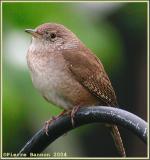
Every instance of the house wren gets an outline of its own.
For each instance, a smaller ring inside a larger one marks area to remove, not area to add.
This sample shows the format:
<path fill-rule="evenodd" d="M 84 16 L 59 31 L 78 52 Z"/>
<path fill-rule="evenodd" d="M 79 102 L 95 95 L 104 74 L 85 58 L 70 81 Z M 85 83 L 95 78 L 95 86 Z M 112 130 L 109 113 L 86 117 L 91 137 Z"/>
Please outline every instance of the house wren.
<path fill-rule="evenodd" d="M 26 32 L 32 34 L 32 41 L 27 54 L 27 61 L 28 65 L 31 75 L 32 81 L 35 87 L 39 90 L 41 94 L 47 101 L 51 102 L 64 109 L 63 113 L 71 109 L 71 114 L 72 122 L 73 124 L 73 118 L 76 112 L 79 107 L 95 106 L 100 105 L 112 106 L 117 107 L 117 101 L 114 90 L 101 62 L 77 37 L 77 36 L 68 29 L 62 25 L 53 23 L 46 23 L 39 26 L 35 29 L 26 29 Z M 125 156 L 125 151 L 119 131 L 116 125 L 110 125 L 111 130 L 118 150 L 121 156 Z"/>

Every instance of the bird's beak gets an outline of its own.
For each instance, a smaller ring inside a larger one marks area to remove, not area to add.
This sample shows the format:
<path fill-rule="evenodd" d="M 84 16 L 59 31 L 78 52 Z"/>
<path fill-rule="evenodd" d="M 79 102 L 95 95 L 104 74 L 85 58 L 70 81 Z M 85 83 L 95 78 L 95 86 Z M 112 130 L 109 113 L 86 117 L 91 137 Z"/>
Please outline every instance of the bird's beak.
<path fill-rule="evenodd" d="M 26 32 L 30 34 L 34 37 L 39 37 L 39 35 L 35 29 L 25 29 L 25 33 Z"/>

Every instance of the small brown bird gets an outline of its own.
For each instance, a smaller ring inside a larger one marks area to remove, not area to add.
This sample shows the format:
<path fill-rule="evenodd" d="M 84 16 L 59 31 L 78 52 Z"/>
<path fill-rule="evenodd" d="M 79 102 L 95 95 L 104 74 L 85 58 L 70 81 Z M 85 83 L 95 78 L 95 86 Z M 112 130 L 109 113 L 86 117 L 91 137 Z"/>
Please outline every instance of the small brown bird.
<path fill-rule="evenodd" d="M 35 29 L 26 29 L 26 32 L 32 34 L 32 41 L 30 46 L 28 50 L 27 57 L 28 66 L 31 74 L 33 84 L 40 92 L 43 97 L 49 102 L 51 102 L 64 109 L 64 112 L 60 114 L 62 114 L 71 110 L 71 118 L 73 123 L 73 118 L 79 107 L 95 106 L 99 105 L 103 105 L 117 107 L 117 101 L 114 90 L 108 77 L 100 60 L 93 54 L 91 50 L 86 47 L 77 37 L 77 36 L 68 29 L 62 25 L 54 23 L 46 23 L 39 26 Z M 116 125 L 110 125 L 111 130 L 118 150 L 122 156 L 126 156 L 125 151 L 119 131 Z M 51 121 L 47 122 L 50 123 Z"/>

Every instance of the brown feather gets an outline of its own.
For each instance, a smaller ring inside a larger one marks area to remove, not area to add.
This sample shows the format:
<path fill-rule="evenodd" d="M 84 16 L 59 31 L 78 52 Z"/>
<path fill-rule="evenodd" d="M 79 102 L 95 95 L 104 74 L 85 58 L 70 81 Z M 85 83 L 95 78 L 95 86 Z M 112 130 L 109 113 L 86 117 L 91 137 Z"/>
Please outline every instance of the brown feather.
<path fill-rule="evenodd" d="M 93 54 L 91 54 L 91 51 L 87 49 L 88 50 L 80 51 L 77 50 L 69 51 L 62 52 L 65 60 L 67 61 L 68 66 L 71 71 L 75 76 L 80 83 L 86 88 L 94 95 L 104 102 L 109 106 L 117 106 L 117 101 L 116 96 L 110 81 L 106 73 L 102 64 L 98 58 Z"/>

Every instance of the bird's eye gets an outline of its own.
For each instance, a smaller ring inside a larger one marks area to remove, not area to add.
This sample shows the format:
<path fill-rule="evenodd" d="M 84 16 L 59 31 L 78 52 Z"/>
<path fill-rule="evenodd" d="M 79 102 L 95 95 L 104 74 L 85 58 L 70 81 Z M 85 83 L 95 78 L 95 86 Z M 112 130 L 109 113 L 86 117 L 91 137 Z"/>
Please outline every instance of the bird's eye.
<path fill-rule="evenodd" d="M 55 32 L 47 31 L 45 31 L 44 34 L 44 38 L 49 41 L 55 41 L 56 36 L 57 36 Z"/>
<path fill-rule="evenodd" d="M 56 33 L 51 33 L 50 35 L 51 39 L 57 38 L 56 37 Z"/>

